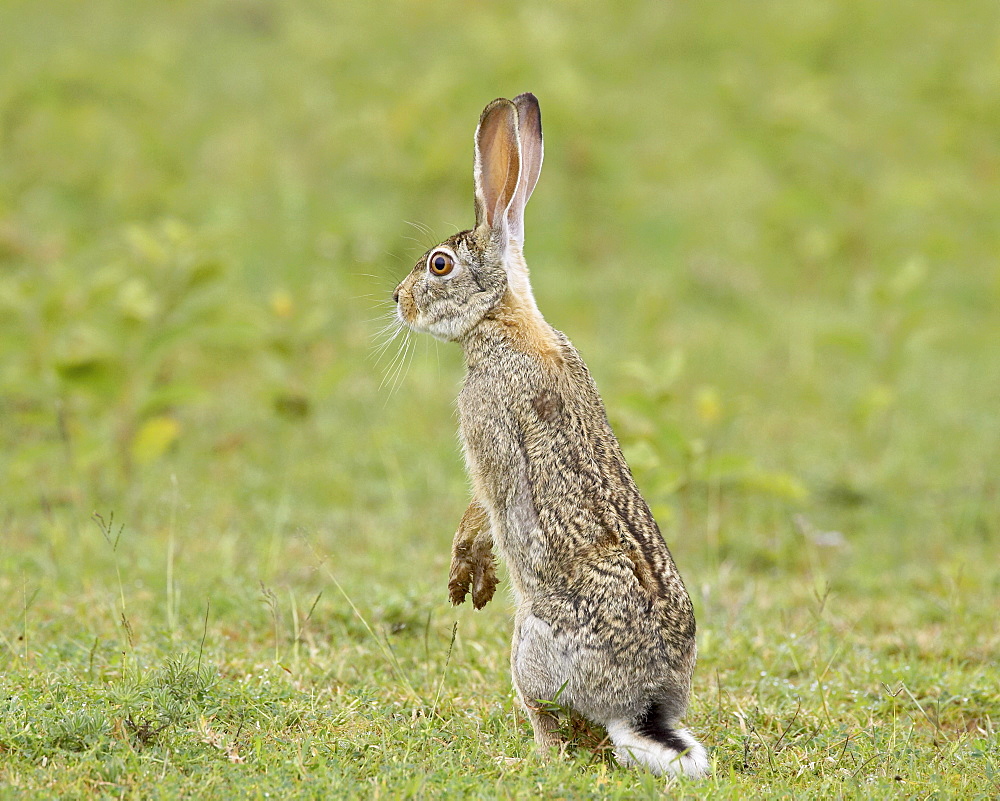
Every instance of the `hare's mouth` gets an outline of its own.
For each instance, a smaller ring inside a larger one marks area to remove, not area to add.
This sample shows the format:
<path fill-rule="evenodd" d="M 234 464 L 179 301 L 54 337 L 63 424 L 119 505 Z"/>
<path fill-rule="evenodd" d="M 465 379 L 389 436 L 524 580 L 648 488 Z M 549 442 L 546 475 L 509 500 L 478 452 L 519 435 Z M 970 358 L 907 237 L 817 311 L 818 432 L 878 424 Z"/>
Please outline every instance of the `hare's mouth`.
<path fill-rule="evenodd" d="M 416 306 L 411 297 L 400 298 L 400 300 L 396 307 L 396 315 L 398 320 L 416 333 L 426 333 L 435 334 L 434 327 L 434 321 L 427 318 Z"/>
<path fill-rule="evenodd" d="M 428 334 L 442 341 L 454 341 L 460 338 L 464 333 L 464 328 L 459 321 L 450 318 L 432 319 L 411 304 L 407 306 L 400 302 L 396 311 L 398 319 L 411 330 L 417 333 Z"/>
<path fill-rule="evenodd" d="M 421 326 L 421 314 L 411 292 L 407 291 L 403 292 L 399 292 L 396 297 L 396 315 L 400 322 L 415 330 L 420 330 Z"/>

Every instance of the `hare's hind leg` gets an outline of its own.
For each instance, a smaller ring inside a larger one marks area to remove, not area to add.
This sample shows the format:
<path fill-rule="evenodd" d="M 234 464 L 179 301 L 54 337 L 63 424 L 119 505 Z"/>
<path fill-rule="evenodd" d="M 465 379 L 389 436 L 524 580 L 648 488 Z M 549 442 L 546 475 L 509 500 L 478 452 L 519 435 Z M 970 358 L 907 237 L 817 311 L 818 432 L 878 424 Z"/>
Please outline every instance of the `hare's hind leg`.
<path fill-rule="evenodd" d="M 553 748 L 563 748 L 565 741 L 559 730 L 560 721 L 554 714 L 536 705 L 523 703 L 533 730 L 536 745 L 546 754 Z"/>
<path fill-rule="evenodd" d="M 564 745 L 564 737 L 559 733 L 560 720 L 556 712 L 559 704 L 559 697 L 566 683 L 567 674 L 564 658 L 553 640 L 550 625 L 529 613 L 522 620 L 520 614 L 516 620 L 511 659 L 512 677 L 516 691 L 531 723 L 537 745 L 545 750 Z"/>

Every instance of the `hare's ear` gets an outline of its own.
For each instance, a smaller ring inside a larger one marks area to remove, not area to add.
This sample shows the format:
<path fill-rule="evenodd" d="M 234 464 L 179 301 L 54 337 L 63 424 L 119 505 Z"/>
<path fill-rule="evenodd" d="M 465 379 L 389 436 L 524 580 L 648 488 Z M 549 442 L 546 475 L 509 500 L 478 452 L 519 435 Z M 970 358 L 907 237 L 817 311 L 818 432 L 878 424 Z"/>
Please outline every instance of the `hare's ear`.
<path fill-rule="evenodd" d="M 474 165 L 476 228 L 485 226 L 495 233 L 500 233 L 504 241 L 507 237 L 507 212 L 518 189 L 521 162 L 516 106 L 509 100 L 501 98 L 489 104 L 482 113 L 475 137 L 475 161 Z"/>
<path fill-rule="evenodd" d="M 523 246 L 524 234 L 524 209 L 538 180 L 542 164 L 544 153 L 540 108 L 537 100 L 533 94 L 525 93 L 514 98 L 513 102 L 517 110 L 521 161 L 520 179 L 516 195 L 507 212 L 510 237 Z"/>

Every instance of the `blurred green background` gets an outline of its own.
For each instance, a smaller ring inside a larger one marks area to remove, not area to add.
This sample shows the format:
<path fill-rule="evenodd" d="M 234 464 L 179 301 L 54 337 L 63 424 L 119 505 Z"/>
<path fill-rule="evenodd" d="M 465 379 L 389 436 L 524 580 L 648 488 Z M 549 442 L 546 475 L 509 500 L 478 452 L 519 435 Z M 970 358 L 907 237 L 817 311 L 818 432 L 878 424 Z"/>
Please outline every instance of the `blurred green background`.
<path fill-rule="evenodd" d="M 452 405 L 463 372 L 459 348 L 416 337 L 409 352 L 374 357 L 391 290 L 425 248 L 472 223 L 472 133 L 481 108 L 492 98 L 532 90 L 541 101 L 547 150 L 542 176 L 527 212 L 526 251 L 542 313 L 573 340 L 593 371 L 634 470 L 696 599 L 700 626 L 769 627 L 798 604 L 782 588 L 830 586 L 855 606 L 852 619 L 867 633 L 941 622 L 926 589 L 947 573 L 970 621 L 987 621 L 996 591 L 1000 373 L 1000 9 L 994 1 L 928 2 L 349 3 L 244 1 L 89 3 L 4 1 L 0 9 L 0 602 L 6 661 L 35 653 L 17 637 L 32 622 L 39 663 L 59 658 L 102 659 L 117 659 L 118 595 L 157 646 L 200 636 L 206 600 L 233 643 L 218 645 L 217 662 L 248 660 L 269 636 L 273 606 L 259 603 L 259 583 L 281 588 L 303 608 L 326 585 L 316 618 L 351 619 L 320 566 L 326 564 L 377 625 L 445 615 L 448 544 L 467 494 Z M 712 593 L 761 581 L 749 613 Z M 113 549 L 91 519 L 93 511 L 126 527 Z M 502 667 L 505 610 L 494 604 L 495 651 Z M 732 667 L 733 656 L 703 643 L 704 663 Z M 503 694 L 507 678 L 499 666 L 484 684 Z M 322 648 L 336 651 L 341 633 L 332 622 Z M 996 633 L 978 646 L 995 655 Z"/>

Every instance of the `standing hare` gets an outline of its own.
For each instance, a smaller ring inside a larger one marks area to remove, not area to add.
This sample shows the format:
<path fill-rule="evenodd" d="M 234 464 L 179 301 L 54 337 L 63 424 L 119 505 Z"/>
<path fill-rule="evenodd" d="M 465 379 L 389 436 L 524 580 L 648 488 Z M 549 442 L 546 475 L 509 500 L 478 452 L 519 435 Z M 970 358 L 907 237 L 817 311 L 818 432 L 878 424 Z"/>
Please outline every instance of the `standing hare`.
<path fill-rule="evenodd" d="M 462 345 L 468 373 L 458 400 L 461 436 L 473 494 L 455 537 L 449 588 L 452 602 L 461 604 L 470 590 L 477 610 L 491 599 L 497 584 L 492 553 L 494 544 L 509 570 L 516 606 L 511 661 L 514 686 L 527 711 L 539 746 L 559 745 L 559 719 L 550 700 L 606 728 L 621 763 L 641 765 L 658 774 L 704 775 L 710 770 L 705 749 L 679 722 L 687 707 L 696 653 L 693 607 L 669 551 L 623 457 L 589 370 L 569 340 L 545 321 L 535 304 L 522 251 L 525 206 L 539 177 L 543 155 L 540 109 L 536 98 L 528 92 L 512 100 L 496 99 L 483 110 L 475 136 L 475 228 L 452 236 L 426 253 L 394 291 L 398 318 L 411 329 Z"/>

